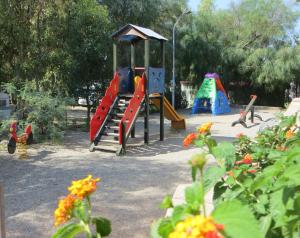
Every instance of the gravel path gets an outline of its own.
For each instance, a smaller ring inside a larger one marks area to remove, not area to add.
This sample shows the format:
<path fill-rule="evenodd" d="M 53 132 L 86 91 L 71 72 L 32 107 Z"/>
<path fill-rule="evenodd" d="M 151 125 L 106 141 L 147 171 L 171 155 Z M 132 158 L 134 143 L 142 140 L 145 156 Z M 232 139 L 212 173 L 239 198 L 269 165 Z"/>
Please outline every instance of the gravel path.
<path fill-rule="evenodd" d="M 67 132 L 64 145 L 32 145 L 29 150 L 29 157 L 26 161 L 18 159 L 16 155 L 8 155 L 4 148 L 0 149 L 0 183 L 4 184 L 5 194 L 7 238 L 42 238 L 50 237 L 53 232 L 53 212 L 57 205 L 57 199 L 67 193 L 66 189 L 72 180 L 84 177 L 88 174 L 102 178 L 98 190 L 92 195 L 94 214 L 100 214 L 112 220 L 113 231 L 111 237 L 116 238 L 128 237 L 135 238 L 149 237 L 150 225 L 152 221 L 164 215 L 165 211 L 159 209 L 159 204 L 166 194 L 173 194 L 178 185 L 191 182 L 187 161 L 193 153 L 200 149 L 194 148 L 183 150 L 182 145 L 182 138 L 202 122 L 213 121 L 214 125 L 212 133 L 219 140 L 232 140 L 237 133 L 242 132 L 253 137 L 258 129 L 258 125 L 248 129 L 237 126 L 233 129 L 230 125 L 232 121 L 238 118 L 238 114 L 234 113 L 228 115 L 213 117 L 209 114 L 198 116 L 187 115 L 187 131 L 177 132 L 170 129 L 170 123 L 166 121 L 166 137 L 164 142 L 158 141 L 158 115 L 153 115 L 150 122 L 151 144 L 129 148 L 126 156 L 118 157 L 112 154 L 98 151 L 92 153 L 88 152 L 88 134 L 83 132 Z M 137 140 L 141 141 L 143 124 L 140 118 L 137 123 Z M 265 119 L 271 116 L 270 112 L 263 114 Z"/>

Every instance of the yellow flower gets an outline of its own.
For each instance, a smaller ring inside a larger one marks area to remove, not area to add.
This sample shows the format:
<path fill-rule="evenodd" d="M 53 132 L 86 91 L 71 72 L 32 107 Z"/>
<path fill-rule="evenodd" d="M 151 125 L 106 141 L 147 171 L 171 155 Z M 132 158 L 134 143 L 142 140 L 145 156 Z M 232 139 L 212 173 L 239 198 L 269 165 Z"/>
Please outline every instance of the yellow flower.
<path fill-rule="evenodd" d="M 97 182 L 101 181 L 100 180 L 100 178 L 96 178 L 94 179 L 93 180 L 92 175 L 89 175 L 85 178 L 80 180 L 74 181 L 72 181 L 72 185 L 67 189 L 71 192 L 70 193 L 76 196 L 81 199 L 82 199 L 89 195 L 95 191 L 97 187 Z"/>
<path fill-rule="evenodd" d="M 186 218 L 185 220 L 178 223 L 177 224 L 174 231 L 169 234 L 168 238 L 205 238 L 209 237 L 220 238 L 224 237 L 219 233 L 224 229 L 223 225 L 216 224 L 211 217 L 207 217 L 207 218 L 201 215 L 196 215 L 198 216 L 194 216 Z"/>
<path fill-rule="evenodd" d="M 55 226 L 61 225 L 62 224 L 66 222 L 70 219 L 72 215 L 72 211 L 74 207 L 74 204 L 77 199 L 75 196 L 69 195 L 64 198 L 58 201 L 58 208 L 56 209 L 54 213 L 55 219 Z"/>
<path fill-rule="evenodd" d="M 213 124 L 212 122 L 208 122 L 203 124 L 202 124 L 200 128 L 199 127 L 198 131 L 200 134 L 204 134 L 209 132 L 211 127 Z"/>
<path fill-rule="evenodd" d="M 287 131 L 285 135 L 286 139 L 288 139 L 292 138 L 295 134 L 291 129 Z"/>

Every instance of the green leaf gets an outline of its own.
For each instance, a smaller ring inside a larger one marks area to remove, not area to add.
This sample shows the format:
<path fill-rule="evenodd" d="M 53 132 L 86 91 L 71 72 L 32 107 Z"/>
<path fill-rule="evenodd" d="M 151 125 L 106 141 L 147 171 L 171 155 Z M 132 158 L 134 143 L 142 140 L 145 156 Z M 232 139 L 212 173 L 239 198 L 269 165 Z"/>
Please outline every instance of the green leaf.
<path fill-rule="evenodd" d="M 278 180 L 278 184 L 282 184 L 282 186 L 299 186 L 300 184 L 300 172 L 299 174 L 300 168 L 300 164 L 295 164 L 297 165 L 292 165 L 287 168 L 284 172 L 284 173 Z"/>
<path fill-rule="evenodd" d="M 234 165 L 235 159 L 235 148 L 233 144 L 228 142 L 223 142 L 212 148 L 212 153 L 215 157 L 218 162 L 219 165 L 223 166 L 225 165 L 227 169 L 229 169 Z"/>
<path fill-rule="evenodd" d="M 253 193 L 257 190 L 259 189 L 263 189 L 266 186 L 270 184 L 274 181 L 274 176 L 275 176 L 281 171 L 281 167 L 280 164 L 275 164 L 272 166 L 268 167 L 264 170 L 262 174 L 255 178 L 254 182 L 251 184 L 250 188 L 250 192 Z"/>
<path fill-rule="evenodd" d="M 203 140 L 201 139 L 197 139 L 193 141 L 193 144 L 201 148 L 201 147 L 205 146 L 205 144 Z"/>
<path fill-rule="evenodd" d="M 245 188 L 243 187 L 238 186 L 236 185 L 237 186 L 232 187 L 234 188 L 228 189 L 224 192 L 222 196 L 224 199 L 225 200 L 232 200 L 238 197 L 241 193 L 245 191 Z"/>
<path fill-rule="evenodd" d="M 92 218 L 92 223 L 95 224 L 96 228 L 96 232 L 100 234 L 103 237 L 108 236 L 111 232 L 111 224 L 110 220 L 107 219 L 103 217 L 96 217 Z"/>
<path fill-rule="evenodd" d="M 88 212 L 87 214 L 88 206 L 86 200 L 77 200 L 74 208 L 73 211 L 74 216 L 83 221 L 86 223 L 87 223 L 88 219 Z"/>
<path fill-rule="evenodd" d="M 212 216 L 217 223 L 224 225 L 224 232 L 226 237 L 237 238 L 254 238 L 252 237 L 259 238 L 263 238 L 263 235 L 261 231 L 257 221 L 251 211 L 246 205 L 242 205 L 238 200 L 234 200 L 225 202 L 218 205 L 214 211 L 213 210 Z"/>
<path fill-rule="evenodd" d="M 216 205 L 219 201 L 220 200 L 222 195 L 223 195 L 227 188 L 224 185 L 223 187 L 224 183 L 220 181 L 219 183 L 218 181 L 214 187 L 214 192 L 213 197 L 214 205 Z"/>
<path fill-rule="evenodd" d="M 199 210 L 200 207 L 203 202 L 203 188 L 201 183 L 199 182 L 194 182 L 193 184 L 185 189 L 185 197 L 186 203 L 192 207 L 192 209 Z"/>
<path fill-rule="evenodd" d="M 299 163 L 300 151 L 300 147 L 296 147 L 288 151 L 287 156 L 287 160 L 290 161 L 298 161 Z"/>
<path fill-rule="evenodd" d="M 206 143 L 208 147 L 210 152 L 212 152 L 212 149 L 217 146 L 217 144 L 216 140 L 210 137 L 206 139 Z"/>
<path fill-rule="evenodd" d="M 204 175 L 204 182 L 203 180 L 204 186 L 204 191 L 205 193 L 209 191 L 211 188 L 215 186 L 215 185 L 221 178 L 225 173 L 225 169 L 220 167 L 214 166 L 215 167 L 210 167 L 205 170 Z"/>
<path fill-rule="evenodd" d="M 164 197 L 164 199 L 160 205 L 160 208 L 165 209 L 167 209 L 173 207 L 172 199 L 170 195 L 168 195 Z"/>
<path fill-rule="evenodd" d="M 163 219 L 159 219 L 159 220 L 154 222 L 151 224 L 150 237 L 153 238 L 161 238 L 163 237 L 159 234 L 159 230 L 158 229 L 160 224 L 162 220 Z"/>
<path fill-rule="evenodd" d="M 162 220 L 159 225 L 158 228 L 158 234 L 161 235 L 162 238 L 167 238 L 169 234 L 173 231 L 174 227 L 171 220 L 168 218 L 166 219 L 162 219 Z M 159 235 L 158 238 L 160 237 Z"/>
<path fill-rule="evenodd" d="M 174 227 L 175 227 L 175 226 L 179 221 L 183 220 L 188 213 L 186 205 L 178 205 L 180 206 L 175 206 L 173 210 L 173 212 L 171 218 L 172 223 Z"/>
<path fill-rule="evenodd" d="M 271 214 L 275 222 L 275 227 L 278 227 L 284 225 L 284 216 L 286 212 L 285 206 L 283 201 L 283 197 L 284 193 L 283 189 L 282 189 L 275 192 L 270 195 L 270 208 Z"/>
<path fill-rule="evenodd" d="M 85 232 L 85 227 L 81 224 L 76 223 L 72 223 L 67 225 L 66 225 L 58 229 L 55 233 L 51 238 L 72 238 L 76 236 L 76 235 L 80 233 Z"/>
<path fill-rule="evenodd" d="M 270 215 L 265 215 L 267 216 L 262 216 L 259 220 L 259 222 L 260 228 L 264 237 L 265 237 L 270 227 L 272 219 L 272 216 Z"/>

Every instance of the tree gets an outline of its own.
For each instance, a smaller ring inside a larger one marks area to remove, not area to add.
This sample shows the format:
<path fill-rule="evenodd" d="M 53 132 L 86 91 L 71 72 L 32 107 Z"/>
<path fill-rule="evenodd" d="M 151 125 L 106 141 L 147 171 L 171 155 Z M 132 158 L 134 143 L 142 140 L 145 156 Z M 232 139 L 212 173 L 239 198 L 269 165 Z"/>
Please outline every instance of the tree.
<path fill-rule="evenodd" d="M 68 83 L 72 95 L 75 95 L 76 90 L 87 99 L 87 120 L 90 121 L 90 112 L 92 105 L 89 96 L 91 93 L 91 86 L 96 82 L 101 84 L 103 92 L 111 76 L 112 68 L 111 58 L 112 59 L 110 35 L 111 31 L 108 13 L 105 7 L 93 0 L 84 0 L 80 1 L 72 2 L 69 6 L 66 20 L 68 33 L 66 41 L 67 45 L 67 49 L 72 59 L 72 69 Z"/>
<path fill-rule="evenodd" d="M 235 4 L 232 4 L 230 8 L 226 10 L 218 10 L 214 9 L 214 1 L 209 0 L 201 2 L 200 11 L 194 16 L 190 25 L 181 29 L 183 36 L 181 42 L 183 50 L 178 56 L 181 60 L 180 69 L 180 77 L 183 78 L 189 75 L 190 79 L 199 83 L 205 72 L 214 71 L 221 74 L 227 88 L 232 87 L 228 84 L 243 85 L 248 85 L 242 93 L 241 88 L 234 88 L 238 100 L 244 98 L 245 102 L 248 101 L 248 95 L 255 92 L 259 94 L 263 97 L 266 91 L 282 94 L 281 97 L 274 97 L 278 104 L 284 104 L 277 98 L 283 98 L 284 89 L 288 83 L 298 78 L 296 72 L 298 68 L 297 57 L 297 47 L 295 47 L 297 37 L 294 31 L 295 23 L 299 14 L 296 13 L 281 0 L 269 1 L 271 0 L 242 0 Z M 267 97 L 263 98 L 267 103 Z"/>

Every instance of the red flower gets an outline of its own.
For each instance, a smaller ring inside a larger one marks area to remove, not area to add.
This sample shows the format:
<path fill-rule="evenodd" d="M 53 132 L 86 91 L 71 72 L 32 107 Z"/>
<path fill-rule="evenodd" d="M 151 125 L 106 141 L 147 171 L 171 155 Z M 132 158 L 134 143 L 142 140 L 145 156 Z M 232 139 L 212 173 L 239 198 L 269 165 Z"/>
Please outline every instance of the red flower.
<path fill-rule="evenodd" d="M 253 174 L 257 172 L 257 170 L 253 169 L 249 170 L 248 171 L 248 172 Z"/>
<path fill-rule="evenodd" d="M 197 135 L 194 133 L 190 133 L 192 134 L 188 134 L 185 139 L 184 138 L 183 145 L 184 147 L 188 147 L 193 141 L 193 140 L 197 138 Z"/>
<path fill-rule="evenodd" d="M 241 164 L 251 164 L 253 160 L 252 156 L 250 154 L 246 154 L 242 160 L 238 161 L 237 161 L 234 163 L 238 165 Z"/>
<path fill-rule="evenodd" d="M 244 164 L 251 164 L 253 159 L 251 155 L 250 154 L 246 154 L 243 159 L 244 160 L 242 160 Z"/>

